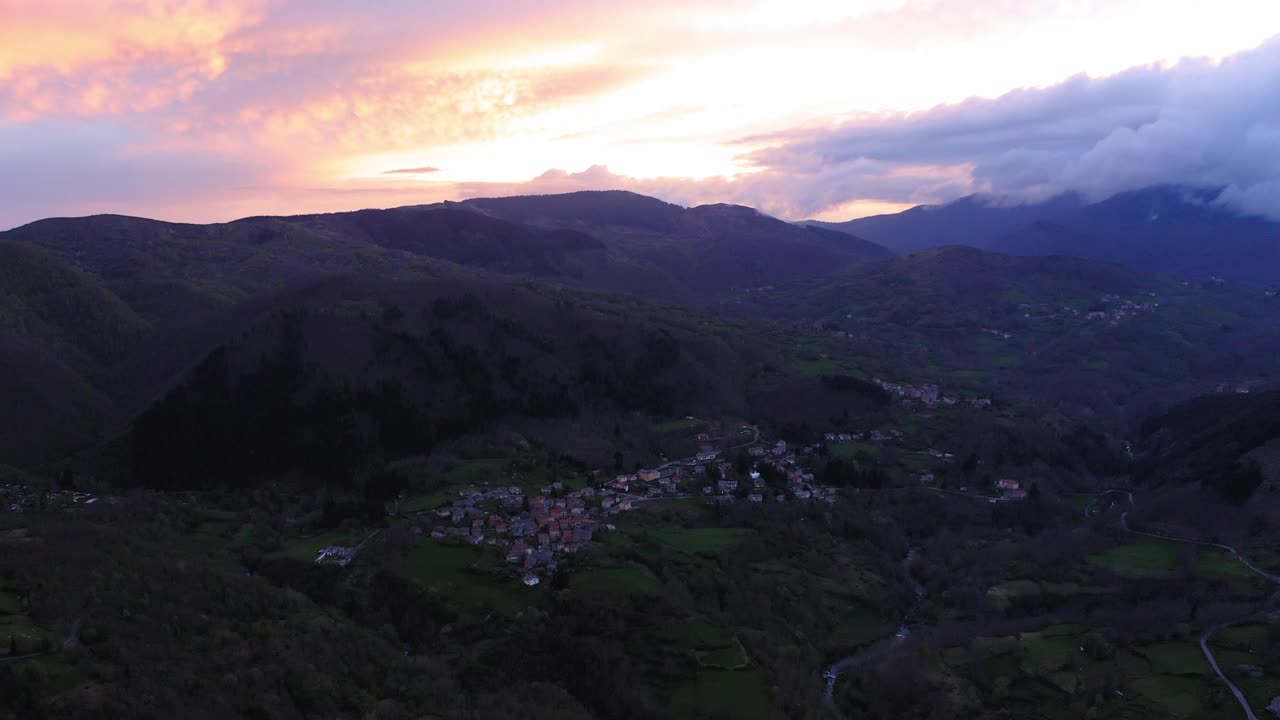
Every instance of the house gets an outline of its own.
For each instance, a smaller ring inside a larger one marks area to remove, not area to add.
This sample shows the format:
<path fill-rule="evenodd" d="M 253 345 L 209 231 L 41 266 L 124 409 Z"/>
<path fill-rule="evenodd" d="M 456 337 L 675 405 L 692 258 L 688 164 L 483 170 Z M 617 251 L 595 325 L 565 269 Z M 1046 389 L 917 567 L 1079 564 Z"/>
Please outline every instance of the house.
<path fill-rule="evenodd" d="M 657 480 L 661 477 L 661 471 L 654 469 L 642 469 L 637 474 L 638 480 L 646 482 L 651 482 Z"/>
<path fill-rule="evenodd" d="M 1011 499 L 1023 499 L 1027 497 L 1027 491 L 1019 489 L 1015 489 L 1013 490 L 1009 490 L 1005 492 L 1005 497 Z"/>
<path fill-rule="evenodd" d="M 701 452 L 696 455 L 696 460 L 701 462 L 714 461 L 719 454 L 715 451 L 710 451 L 706 452 Z"/>
<path fill-rule="evenodd" d="M 748 454 L 752 457 L 762 457 L 766 452 L 764 448 L 760 446 L 753 446 L 748 450 Z"/>
<path fill-rule="evenodd" d="M 759 494 L 753 494 L 748 495 L 748 500 L 751 502 L 758 503 L 762 502 L 763 496 Z"/>
<path fill-rule="evenodd" d="M 1018 490 L 1020 487 L 1020 483 L 1018 480 L 1010 479 L 1001 479 L 996 482 L 996 487 L 1002 490 Z"/>
<path fill-rule="evenodd" d="M 538 585 L 540 581 L 539 577 L 532 573 L 530 573 L 524 576 L 523 582 L 526 586 L 530 586 L 530 587 Z"/>

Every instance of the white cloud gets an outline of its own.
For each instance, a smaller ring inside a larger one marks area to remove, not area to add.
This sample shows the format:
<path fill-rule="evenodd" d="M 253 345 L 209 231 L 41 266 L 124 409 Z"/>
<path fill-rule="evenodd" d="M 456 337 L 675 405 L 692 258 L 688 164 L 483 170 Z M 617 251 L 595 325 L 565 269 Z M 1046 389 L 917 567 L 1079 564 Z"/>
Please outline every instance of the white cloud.
<path fill-rule="evenodd" d="M 1032 199 L 1073 190 L 1097 198 L 1152 184 L 1228 186 L 1223 200 L 1242 210 L 1280 218 L 1277 189 L 1280 185 L 1280 38 L 1258 48 L 1218 63 L 1200 60 L 1135 69 L 1107 78 L 1076 77 L 1048 88 L 1015 91 L 994 99 L 975 99 L 918 113 L 858 119 L 835 128 L 791 131 L 764 138 L 775 146 L 750 154 L 751 160 L 768 174 L 838 177 L 868 163 L 935 168 L 955 181 L 925 191 L 984 192 Z M 894 193 L 895 185 L 862 176 L 873 196 L 888 200 L 907 199 Z"/>

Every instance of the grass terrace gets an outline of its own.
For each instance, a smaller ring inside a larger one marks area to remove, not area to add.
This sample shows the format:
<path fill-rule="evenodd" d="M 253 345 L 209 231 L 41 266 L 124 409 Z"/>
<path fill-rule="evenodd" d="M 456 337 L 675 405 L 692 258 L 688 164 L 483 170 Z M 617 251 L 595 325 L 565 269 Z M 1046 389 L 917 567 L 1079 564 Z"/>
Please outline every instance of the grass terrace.
<path fill-rule="evenodd" d="M 495 555 L 478 547 L 439 543 L 432 540 L 424 540 L 404 558 L 405 571 L 413 578 L 457 603 L 464 612 L 471 614 L 481 608 L 490 607 L 508 616 L 514 616 L 527 607 L 529 599 L 538 591 L 516 586 L 517 579 L 502 566 Z"/>

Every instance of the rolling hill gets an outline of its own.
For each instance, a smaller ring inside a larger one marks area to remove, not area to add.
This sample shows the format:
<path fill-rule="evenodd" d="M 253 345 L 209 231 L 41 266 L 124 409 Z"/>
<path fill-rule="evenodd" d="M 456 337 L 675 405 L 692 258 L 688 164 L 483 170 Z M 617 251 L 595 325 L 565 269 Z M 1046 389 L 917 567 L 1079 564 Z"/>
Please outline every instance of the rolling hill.
<path fill-rule="evenodd" d="M 1263 386 L 1280 371 L 1280 304 L 1262 292 L 1209 283 L 1186 283 L 1116 265 L 1069 257 L 1017 257 L 949 246 L 854 268 L 837 276 L 812 279 L 738 295 L 724 307 L 725 312 L 769 318 L 800 328 L 821 339 L 807 349 L 808 366 L 845 369 L 907 382 L 941 382 L 944 387 L 1001 394 L 1046 403 L 1071 416 L 1101 420 L 1136 419 L 1178 400 L 1211 390 L 1217 384 Z"/>

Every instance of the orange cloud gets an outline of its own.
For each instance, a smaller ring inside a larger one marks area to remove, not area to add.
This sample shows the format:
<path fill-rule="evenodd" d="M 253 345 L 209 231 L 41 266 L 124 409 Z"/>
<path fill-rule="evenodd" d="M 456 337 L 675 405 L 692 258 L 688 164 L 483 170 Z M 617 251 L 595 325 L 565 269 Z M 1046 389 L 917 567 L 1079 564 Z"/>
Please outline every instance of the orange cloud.
<path fill-rule="evenodd" d="M 261 2 L 217 3 L 206 0 L 111 0 L 88 3 L 68 0 L 0 0 L 0 16 L 7 19 L 0 27 L 0 77 L 5 91 L 0 94 L 0 112 L 9 117 L 28 120 L 45 115 L 89 115 L 150 111 L 177 100 L 188 98 L 201 86 L 218 78 L 227 68 L 226 44 L 235 31 L 258 21 Z"/>

